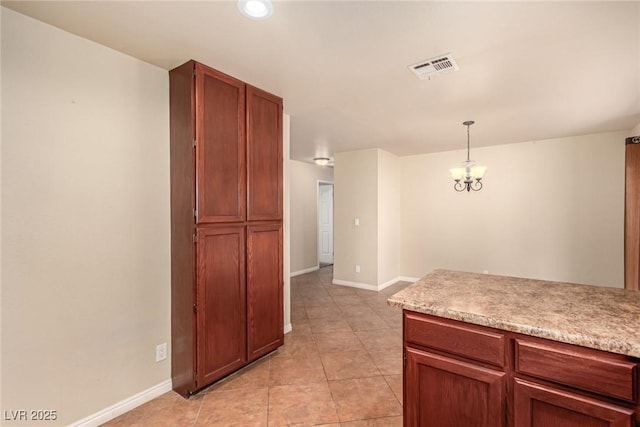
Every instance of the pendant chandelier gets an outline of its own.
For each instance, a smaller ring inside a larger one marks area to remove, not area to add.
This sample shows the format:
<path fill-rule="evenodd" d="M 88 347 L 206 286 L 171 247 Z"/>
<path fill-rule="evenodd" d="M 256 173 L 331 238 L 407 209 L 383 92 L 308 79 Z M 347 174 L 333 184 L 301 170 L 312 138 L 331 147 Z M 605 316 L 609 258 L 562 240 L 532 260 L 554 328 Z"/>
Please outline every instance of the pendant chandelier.
<path fill-rule="evenodd" d="M 486 167 L 477 165 L 475 161 L 470 160 L 470 148 L 469 127 L 475 123 L 474 121 L 464 121 L 463 125 L 467 126 L 467 157 L 466 161 L 463 161 L 460 167 L 450 169 L 450 172 L 455 182 L 454 189 L 459 192 L 466 190 L 467 191 L 479 191 L 482 187 L 482 182 L 481 181 L 486 171 Z"/>

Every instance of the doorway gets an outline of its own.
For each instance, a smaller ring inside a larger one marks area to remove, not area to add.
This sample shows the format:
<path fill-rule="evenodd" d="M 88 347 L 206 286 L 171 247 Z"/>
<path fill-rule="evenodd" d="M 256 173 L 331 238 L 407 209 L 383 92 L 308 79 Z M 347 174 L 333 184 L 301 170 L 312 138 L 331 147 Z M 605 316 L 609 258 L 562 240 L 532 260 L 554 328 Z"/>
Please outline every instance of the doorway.
<path fill-rule="evenodd" d="M 318 181 L 318 228 L 318 263 L 320 268 L 333 265 L 333 191 L 334 187 L 332 182 L 322 181 Z"/>

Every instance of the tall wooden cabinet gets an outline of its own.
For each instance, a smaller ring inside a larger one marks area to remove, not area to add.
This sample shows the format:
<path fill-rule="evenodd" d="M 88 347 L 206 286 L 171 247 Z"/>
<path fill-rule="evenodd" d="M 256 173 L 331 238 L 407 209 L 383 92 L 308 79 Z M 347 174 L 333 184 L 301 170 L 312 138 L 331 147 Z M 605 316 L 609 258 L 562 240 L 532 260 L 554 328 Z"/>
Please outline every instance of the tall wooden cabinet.
<path fill-rule="evenodd" d="M 282 99 L 194 61 L 190 61 L 170 72 L 172 318 L 172 379 L 175 392 L 187 396 L 275 349 L 283 343 L 282 187 Z"/>

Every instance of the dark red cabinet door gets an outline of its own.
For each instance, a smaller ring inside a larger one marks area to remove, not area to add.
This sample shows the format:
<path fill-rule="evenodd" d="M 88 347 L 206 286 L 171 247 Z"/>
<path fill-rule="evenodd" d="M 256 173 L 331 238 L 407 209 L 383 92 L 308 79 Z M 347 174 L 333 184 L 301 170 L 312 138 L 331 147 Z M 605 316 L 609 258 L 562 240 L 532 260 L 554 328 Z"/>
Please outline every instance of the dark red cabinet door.
<path fill-rule="evenodd" d="M 406 354 L 405 376 L 404 423 L 405 427 L 459 427 L 463 426 L 486 427 L 503 427 L 506 421 L 505 406 L 505 398 L 506 374 L 469 363 L 412 348 L 405 348 Z"/>
<path fill-rule="evenodd" d="M 249 360 L 255 359 L 275 349 L 283 344 L 283 290 L 282 257 L 282 223 L 271 224 L 251 226 L 247 226 L 247 312 L 248 356 Z"/>
<path fill-rule="evenodd" d="M 198 387 L 208 384 L 239 368 L 246 362 L 246 308 L 245 273 L 245 228 L 241 226 L 227 226 L 223 227 L 200 228 L 198 232 L 197 311 L 197 381 Z"/>
<path fill-rule="evenodd" d="M 514 387 L 515 421 L 515 427 L 629 427 L 634 426 L 634 414 L 632 410 L 620 407 L 579 395 L 542 385 L 522 380 L 516 378 Z"/>
<path fill-rule="evenodd" d="M 245 121 L 245 83 L 200 64 L 196 64 L 196 147 L 197 223 L 206 223 L 244 221 L 246 213 L 246 174 Z"/>
<path fill-rule="evenodd" d="M 254 87 L 247 85 L 246 91 L 247 125 L 247 189 L 248 193 L 247 216 L 248 221 L 265 220 L 282 220 L 282 171 L 283 163 L 282 140 L 282 99 Z"/>

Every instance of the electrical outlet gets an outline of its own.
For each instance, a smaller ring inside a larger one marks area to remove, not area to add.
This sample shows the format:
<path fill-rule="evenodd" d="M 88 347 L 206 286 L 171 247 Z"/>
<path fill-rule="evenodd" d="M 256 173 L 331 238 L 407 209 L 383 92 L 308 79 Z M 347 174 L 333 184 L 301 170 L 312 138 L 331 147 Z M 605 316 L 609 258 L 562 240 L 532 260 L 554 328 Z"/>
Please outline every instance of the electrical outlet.
<path fill-rule="evenodd" d="M 163 343 L 161 344 L 156 346 L 156 362 L 159 362 L 166 359 L 167 357 L 167 343 Z"/>
<path fill-rule="evenodd" d="M 360 273 L 361 269 L 360 270 L 360 265 L 356 265 L 355 267 L 355 271 L 356 273 Z"/>

